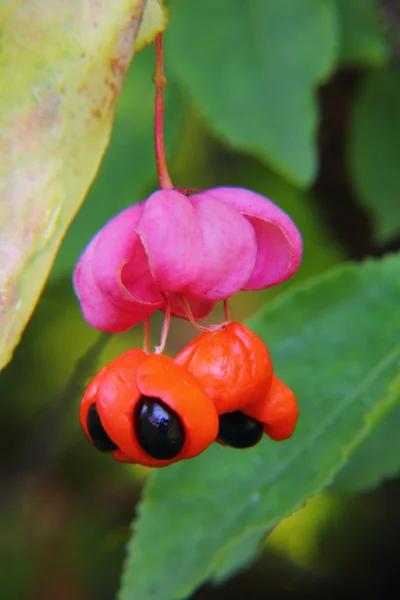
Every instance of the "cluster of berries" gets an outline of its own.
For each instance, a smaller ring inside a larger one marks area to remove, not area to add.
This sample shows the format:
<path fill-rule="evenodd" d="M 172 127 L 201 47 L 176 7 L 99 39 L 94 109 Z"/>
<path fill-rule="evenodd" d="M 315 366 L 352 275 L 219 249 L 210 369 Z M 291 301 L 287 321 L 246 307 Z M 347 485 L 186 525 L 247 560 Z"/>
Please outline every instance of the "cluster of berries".
<path fill-rule="evenodd" d="M 255 445 L 265 433 L 274 440 L 284 440 L 293 433 L 298 413 L 296 398 L 289 388 L 275 376 L 268 350 L 260 338 L 241 324 L 227 321 L 197 337 L 173 359 L 162 354 L 171 315 L 195 322 L 210 314 L 218 300 L 226 301 L 239 290 L 259 290 L 278 284 L 292 276 L 300 264 L 302 249 L 301 236 L 290 217 L 268 199 L 251 191 L 239 188 L 215 188 L 201 193 L 177 188 L 157 191 L 146 200 L 123 211 L 106 224 L 91 241 L 79 260 L 74 273 L 74 286 L 85 318 L 92 327 L 109 332 L 124 331 L 149 318 L 158 309 L 166 314 L 163 342 L 155 353 L 137 349 L 130 350 L 103 368 L 89 384 L 81 404 L 81 423 L 90 441 L 100 450 L 111 452 L 115 459 L 150 466 L 163 466 L 201 453 L 214 441 L 242 449 Z"/>
<path fill-rule="evenodd" d="M 118 357 L 102 369 L 92 380 L 83 397 L 80 413 L 81 424 L 89 440 L 98 450 L 111 453 L 116 460 L 154 467 L 166 466 L 179 460 L 193 457 L 204 451 L 214 441 L 237 448 L 247 448 L 257 444 L 265 432 L 272 440 L 284 440 L 291 436 L 295 428 L 298 412 L 295 395 L 273 372 L 270 355 L 262 340 L 242 324 L 233 322 L 223 326 L 218 330 L 201 334 L 180 352 L 174 360 L 163 354 L 146 353 L 139 349 L 132 349 Z"/>

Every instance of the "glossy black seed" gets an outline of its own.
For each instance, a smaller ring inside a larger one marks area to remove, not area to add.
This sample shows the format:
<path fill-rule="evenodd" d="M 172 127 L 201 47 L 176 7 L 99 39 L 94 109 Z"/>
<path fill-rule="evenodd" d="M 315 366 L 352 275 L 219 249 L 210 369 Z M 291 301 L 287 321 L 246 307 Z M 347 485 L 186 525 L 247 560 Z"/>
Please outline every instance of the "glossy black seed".
<path fill-rule="evenodd" d="M 257 444 L 260 440 L 263 434 L 263 424 L 239 411 L 235 411 L 220 415 L 219 420 L 219 425 L 218 440 L 234 448 L 248 448 Z"/>
<path fill-rule="evenodd" d="M 184 433 L 184 429 L 179 417 L 175 412 L 159 399 L 150 397 L 143 396 L 138 402 L 135 413 L 135 430 L 138 441 L 144 451 L 152 458 L 163 460 L 175 458 L 181 451 L 185 442 Z"/>
<path fill-rule="evenodd" d="M 95 404 L 92 404 L 89 409 L 87 417 L 87 429 L 95 447 L 102 452 L 112 452 L 119 449 L 117 445 L 112 441 L 106 432 L 102 424 L 96 408 Z"/>

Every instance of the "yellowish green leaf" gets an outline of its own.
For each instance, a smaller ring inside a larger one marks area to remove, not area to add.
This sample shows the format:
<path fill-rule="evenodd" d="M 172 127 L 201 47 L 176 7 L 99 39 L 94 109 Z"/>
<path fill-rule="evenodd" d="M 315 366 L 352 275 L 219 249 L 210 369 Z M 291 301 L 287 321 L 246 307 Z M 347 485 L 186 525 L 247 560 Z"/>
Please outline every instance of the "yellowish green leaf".
<path fill-rule="evenodd" d="M 146 27 L 139 44 L 151 40 L 165 25 L 166 15 L 155 0 L 121 0 L 114 2 L 103 0 L 43 0 L 36 2 L 25 0 L 0 0 L 0 78 L 2 83 L 0 93 L 0 262 L 0 368 L 8 361 L 41 291 L 64 233 L 79 207 L 96 172 L 109 139 L 117 98 L 134 51 L 141 23 Z"/>
<path fill-rule="evenodd" d="M 135 51 L 138 52 L 146 45 L 153 42 L 157 33 L 159 33 L 166 28 L 168 17 L 168 12 L 163 6 L 159 4 L 158 0 L 147 0 L 147 5 L 143 15 L 135 45 Z"/>

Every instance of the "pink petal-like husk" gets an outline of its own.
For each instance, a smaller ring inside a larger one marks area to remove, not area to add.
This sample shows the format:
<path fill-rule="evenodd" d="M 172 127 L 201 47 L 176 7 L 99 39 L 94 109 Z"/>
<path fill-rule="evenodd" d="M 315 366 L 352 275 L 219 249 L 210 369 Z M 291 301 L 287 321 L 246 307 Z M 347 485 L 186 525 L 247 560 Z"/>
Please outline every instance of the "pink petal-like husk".
<path fill-rule="evenodd" d="M 218 300 L 229 297 L 238 292 L 248 280 L 254 266 L 257 250 L 255 233 L 253 228 L 246 217 L 242 216 L 238 210 L 232 207 L 226 202 L 209 196 L 207 192 L 192 195 L 189 199 L 195 210 L 195 217 L 198 224 L 201 238 L 201 248 L 199 269 L 195 281 L 185 287 L 185 295 L 190 298 L 197 299 Z"/>
<path fill-rule="evenodd" d="M 144 204 L 144 211 L 137 230 L 145 248 L 148 258 L 151 272 L 160 290 L 164 292 L 182 292 L 188 286 L 195 282 L 199 269 L 201 257 L 201 236 L 194 209 L 189 199 L 183 194 L 175 190 L 164 190 L 153 193 Z"/>
<path fill-rule="evenodd" d="M 150 313 L 164 304 L 164 300 L 153 279 L 150 270 L 147 256 L 140 238 L 136 231 L 144 210 L 144 202 L 130 207 L 118 214 L 104 226 L 100 233 L 96 249 L 92 259 L 92 268 L 93 276 L 99 288 L 116 303 L 125 305 L 128 301 L 127 310 L 133 301 L 149 305 Z"/>
<path fill-rule="evenodd" d="M 97 246 L 99 233 L 90 243 L 79 260 L 74 271 L 73 281 L 75 292 L 80 302 L 82 312 L 85 319 L 92 327 L 105 331 L 114 333 L 124 331 L 142 321 L 142 319 L 149 314 L 147 305 L 144 310 L 142 306 L 131 301 L 129 307 L 116 305 L 112 300 L 99 289 L 93 277 L 92 270 L 92 258 Z"/>
<path fill-rule="evenodd" d="M 188 302 L 193 316 L 196 321 L 202 320 L 210 315 L 214 309 L 216 303 L 215 301 L 199 300 L 195 300 L 187 298 L 187 302 Z M 182 295 L 171 293 L 166 294 L 168 302 L 170 303 L 171 311 L 172 316 L 182 318 L 188 320 L 187 312 L 181 296 Z"/>
<path fill-rule="evenodd" d="M 254 267 L 248 280 L 242 289 L 247 290 L 260 290 L 280 283 L 291 277 L 297 270 L 301 261 L 303 244 L 300 233 L 288 215 L 267 198 L 252 191 L 240 188 L 219 187 L 208 190 L 207 195 L 225 201 L 245 215 L 254 228 L 257 241 L 257 254 Z"/>
<path fill-rule="evenodd" d="M 164 299 L 155 285 L 150 272 L 146 255 L 140 239 L 135 230 L 143 211 L 143 205 L 135 205 L 127 209 L 108 222 L 98 233 L 85 250 L 79 260 L 74 273 L 74 285 L 84 317 L 91 326 L 108 332 L 122 332 L 132 327 L 164 305 Z"/>

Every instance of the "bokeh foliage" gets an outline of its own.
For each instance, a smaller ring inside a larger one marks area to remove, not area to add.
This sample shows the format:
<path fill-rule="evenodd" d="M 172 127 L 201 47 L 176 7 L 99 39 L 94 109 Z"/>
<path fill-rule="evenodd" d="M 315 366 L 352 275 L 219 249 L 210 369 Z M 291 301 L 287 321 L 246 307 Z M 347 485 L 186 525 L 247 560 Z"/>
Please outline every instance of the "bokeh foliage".
<path fill-rule="evenodd" d="M 3 497 L 2 526 L 8 540 L 3 586 L 9 599 L 58 597 L 108 600 L 116 596 L 124 548 L 128 544 L 120 599 L 167 600 L 189 597 L 206 580 L 223 581 L 254 561 L 265 548 L 260 568 L 251 571 L 260 591 L 274 589 L 278 598 L 293 575 L 300 594 L 303 583 L 284 560 L 299 564 L 317 578 L 314 597 L 321 597 L 325 576 L 339 567 L 342 546 L 350 547 L 356 556 L 376 540 L 370 527 L 353 515 L 379 516 L 380 484 L 399 475 L 399 300 L 400 262 L 397 256 L 351 265 L 338 265 L 355 257 L 379 256 L 400 247 L 399 93 L 398 36 L 400 17 L 396 1 L 360 0 L 255 0 L 247 3 L 237 0 L 170 0 L 170 23 L 166 36 L 166 142 L 172 177 L 176 185 L 201 188 L 216 185 L 240 185 L 267 195 L 291 215 L 302 231 L 305 251 L 302 267 L 292 280 L 268 292 L 239 294 L 232 302 L 234 318 L 248 320 L 271 349 L 277 372 L 296 390 L 302 410 L 295 438 L 280 445 L 265 440 L 259 447 L 240 453 L 216 446 L 194 460 L 152 473 L 133 467 L 115 464 L 89 447 L 76 422 L 80 391 L 94 370 L 124 350 L 141 342 L 141 328 L 103 340 L 83 322 L 71 288 L 71 271 L 79 254 L 95 231 L 117 211 L 140 200 L 157 187 L 153 151 L 153 47 L 146 48 L 135 57 L 122 90 L 110 145 L 88 195 L 63 242 L 47 286 L 11 363 L 0 375 L 4 420 L 0 441 Z M 195 333 L 187 323 L 174 321 L 168 351 L 175 353 Z M 323 194 L 333 174 L 347 194 L 333 203 Z M 278 525 L 283 518 L 300 509 L 307 499 L 326 490 L 324 495 Z M 127 525 L 141 497 L 131 539 Z M 348 495 L 378 489 L 375 497 L 360 495 L 349 501 Z M 333 522 L 336 534 L 317 543 Z M 341 165 L 332 146 L 343 144 Z M 154 319 L 153 336 L 156 341 L 161 320 Z M 276 569 L 275 551 L 283 558 L 284 566 Z M 345 226 L 346 219 L 355 219 L 354 232 Z M 392 530 L 400 526 L 392 513 Z M 214 593 L 223 598 L 224 587 Z M 276 527 L 265 544 L 262 540 Z"/>

